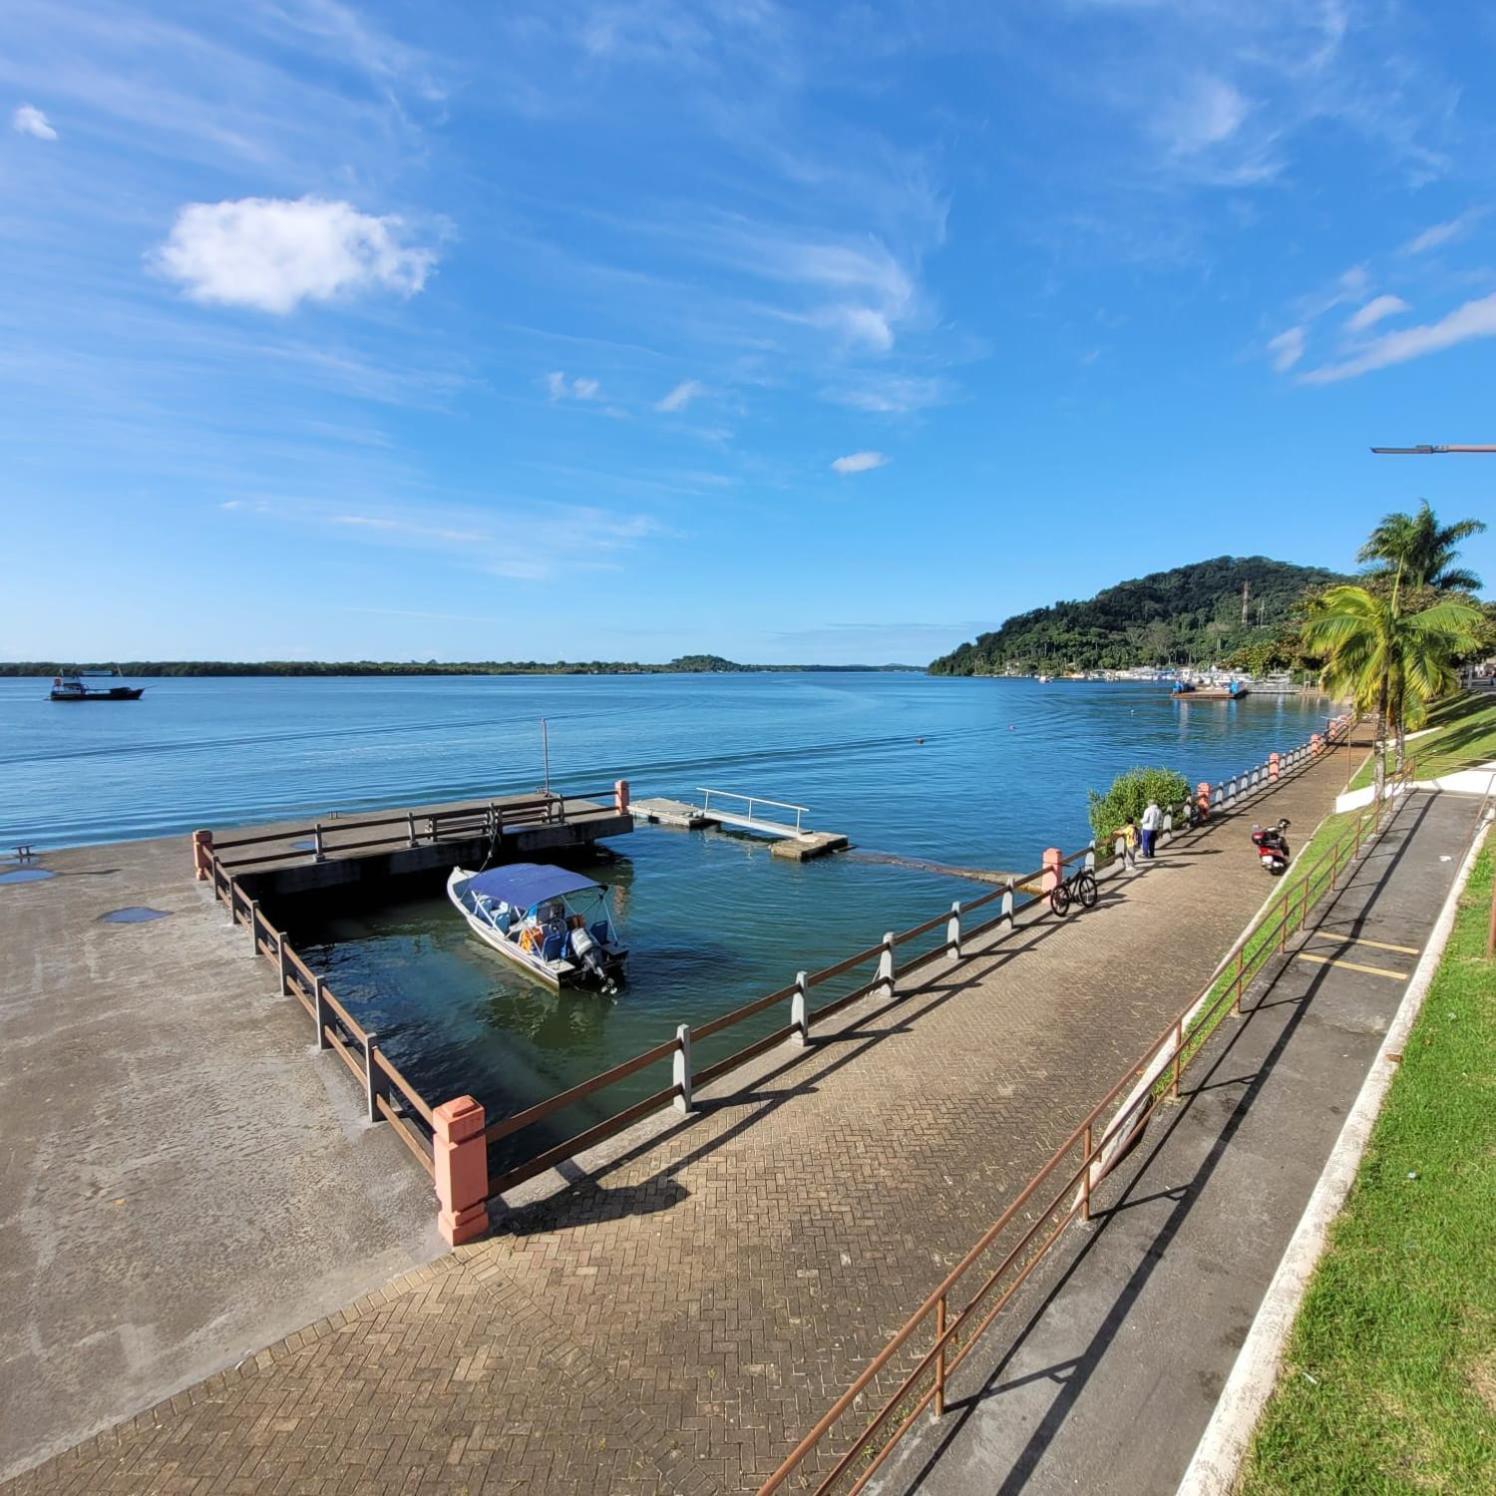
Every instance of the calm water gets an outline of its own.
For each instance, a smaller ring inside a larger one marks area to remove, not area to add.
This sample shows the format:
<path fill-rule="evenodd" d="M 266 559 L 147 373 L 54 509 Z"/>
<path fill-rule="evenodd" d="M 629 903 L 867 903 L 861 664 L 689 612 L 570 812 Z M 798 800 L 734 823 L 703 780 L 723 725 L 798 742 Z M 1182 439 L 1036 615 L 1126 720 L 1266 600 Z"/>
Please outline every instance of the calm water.
<path fill-rule="evenodd" d="M 1328 710 L 1321 698 L 1251 698 L 1239 703 L 1175 703 L 1159 687 L 928 678 L 907 674 L 689 676 L 682 677 L 170 680 L 151 683 L 141 703 L 75 706 L 47 702 L 45 681 L 0 681 L 0 850 L 25 842 L 43 848 L 362 807 L 527 791 L 541 782 L 539 718 L 549 719 L 552 783 L 586 791 L 626 776 L 637 794 L 690 798 L 698 786 L 747 791 L 811 806 L 811 824 L 851 835 L 860 852 L 802 865 L 770 859 L 765 844 L 734 836 L 644 828 L 614 843 L 621 860 L 605 871 L 632 954 L 630 984 L 617 999 L 548 994 L 471 940 L 440 894 L 398 907 L 353 911 L 291 929 L 295 941 L 429 1096 L 469 1090 L 495 1109 L 510 1110 L 772 988 L 980 890 L 971 882 L 863 854 L 870 852 L 980 869 L 1032 870 L 1046 844 L 1073 849 L 1087 841 L 1086 790 L 1139 763 L 1168 765 L 1210 781 L 1305 738 Z M 723 1035 L 703 1061 L 749 1040 L 787 1014 Z M 635 1095 L 664 1083 L 654 1072 L 641 1078 Z M 605 1099 L 611 1108 L 632 1093 L 622 1087 Z"/>

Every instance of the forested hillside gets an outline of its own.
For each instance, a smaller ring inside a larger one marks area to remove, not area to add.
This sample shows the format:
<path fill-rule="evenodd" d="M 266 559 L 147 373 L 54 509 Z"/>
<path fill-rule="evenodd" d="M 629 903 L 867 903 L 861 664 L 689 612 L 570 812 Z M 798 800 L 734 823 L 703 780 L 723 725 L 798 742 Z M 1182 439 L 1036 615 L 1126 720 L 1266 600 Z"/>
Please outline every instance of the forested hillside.
<path fill-rule="evenodd" d="M 930 664 L 934 674 L 967 675 L 1116 668 L 1145 664 L 1211 664 L 1247 647 L 1276 639 L 1300 607 L 1306 593 L 1346 578 L 1323 568 L 1299 566 L 1262 557 L 1243 558 L 1224 556 L 1120 583 L 1085 601 L 1066 601 L 1011 617 L 995 632 L 986 633 Z M 1243 624 L 1243 584 L 1247 587 L 1247 622 Z"/>

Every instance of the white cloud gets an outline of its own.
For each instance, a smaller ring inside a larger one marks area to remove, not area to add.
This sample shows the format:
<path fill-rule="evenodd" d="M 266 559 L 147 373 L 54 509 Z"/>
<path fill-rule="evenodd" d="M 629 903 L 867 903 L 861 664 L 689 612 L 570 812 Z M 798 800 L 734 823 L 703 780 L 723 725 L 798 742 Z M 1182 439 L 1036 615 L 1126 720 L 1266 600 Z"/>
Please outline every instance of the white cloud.
<path fill-rule="evenodd" d="M 1407 242 L 1402 248 L 1403 254 L 1416 255 L 1440 247 L 1461 237 L 1477 214 L 1466 213 L 1452 220 L 1432 225 Z"/>
<path fill-rule="evenodd" d="M 887 455 L 876 451 L 863 451 L 836 458 L 831 464 L 832 469 L 840 475 L 849 475 L 869 471 L 886 465 L 890 460 Z"/>
<path fill-rule="evenodd" d="M 1192 155 L 1229 140 L 1241 127 L 1252 107 L 1250 101 L 1229 81 L 1207 74 L 1198 74 L 1187 82 L 1183 89 L 1158 112 L 1153 121 L 1154 132 L 1175 152 L 1182 155 Z"/>
<path fill-rule="evenodd" d="M 674 413 L 685 409 L 691 402 L 705 393 L 705 388 L 698 380 L 688 379 L 679 383 L 655 404 L 655 410 L 664 413 Z"/>
<path fill-rule="evenodd" d="M 1273 367 L 1279 373 L 1285 372 L 1300 360 L 1303 354 L 1306 340 L 1306 330 L 1301 324 L 1287 329 L 1268 341 L 1267 348 L 1272 355 Z"/>
<path fill-rule="evenodd" d="M 388 290 L 408 297 L 421 290 L 436 258 L 434 251 L 401 244 L 402 221 L 396 216 L 375 217 L 358 211 L 350 203 L 307 197 L 298 200 L 255 198 L 183 206 L 168 238 L 149 260 L 154 270 L 181 285 L 191 299 L 205 303 L 250 307 L 284 316 L 305 301 L 327 301 L 373 290 Z"/>
<path fill-rule="evenodd" d="M 947 382 L 939 378 L 923 376 L 869 375 L 852 384 L 829 388 L 823 393 L 833 402 L 877 414 L 902 414 L 938 405 L 951 396 Z"/>
<path fill-rule="evenodd" d="M 586 401 L 596 399 L 601 393 L 600 381 L 590 377 L 579 377 L 569 378 L 563 371 L 551 371 L 544 377 L 548 395 L 552 400 L 573 399 Z"/>
<path fill-rule="evenodd" d="M 1356 333 L 1368 330 L 1387 317 L 1409 310 L 1409 304 L 1395 295 L 1385 294 L 1377 297 L 1364 305 L 1346 321 L 1345 327 L 1348 332 Z"/>
<path fill-rule="evenodd" d="M 16 109 L 12 118 L 12 126 L 15 131 L 45 141 L 56 141 L 59 135 L 43 111 L 29 104 L 24 104 Z"/>
<path fill-rule="evenodd" d="M 1436 322 L 1385 334 L 1372 340 L 1350 358 L 1306 372 L 1300 377 L 1303 383 L 1318 384 L 1334 382 L 1407 361 L 1475 339 L 1496 336 L 1496 293 L 1466 303 Z"/>

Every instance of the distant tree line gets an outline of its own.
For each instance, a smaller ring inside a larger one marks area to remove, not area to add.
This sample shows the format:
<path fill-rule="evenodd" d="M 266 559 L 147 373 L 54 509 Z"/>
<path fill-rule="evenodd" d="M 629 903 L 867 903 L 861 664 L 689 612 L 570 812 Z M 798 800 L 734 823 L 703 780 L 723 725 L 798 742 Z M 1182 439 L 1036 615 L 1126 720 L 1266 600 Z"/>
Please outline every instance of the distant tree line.
<path fill-rule="evenodd" d="M 660 664 L 613 661 L 570 662 L 424 661 L 113 661 L 105 662 L 49 661 L 0 662 L 0 677 L 52 676 L 69 673 L 96 674 L 115 672 L 128 677 L 414 676 L 513 675 L 623 675 L 689 673 L 760 673 L 907 670 L 919 667 L 896 665 L 746 665 L 711 654 L 692 654 Z"/>

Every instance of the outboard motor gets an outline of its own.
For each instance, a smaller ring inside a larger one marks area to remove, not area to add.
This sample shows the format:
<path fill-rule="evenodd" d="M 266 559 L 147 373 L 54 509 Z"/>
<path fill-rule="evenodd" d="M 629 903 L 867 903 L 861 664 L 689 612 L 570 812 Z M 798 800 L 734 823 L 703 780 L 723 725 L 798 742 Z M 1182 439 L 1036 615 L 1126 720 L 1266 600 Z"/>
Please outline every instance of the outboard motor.
<path fill-rule="evenodd" d="M 1291 855 L 1285 833 L 1290 824 L 1288 818 L 1281 818 L 1275 827 L 1264 829 L 1254 824 L 1251 834 L 1251 839 L 1258 852 L 1261 866 L 1271 875 L 1280 876 L 1289 866 Z"/>

